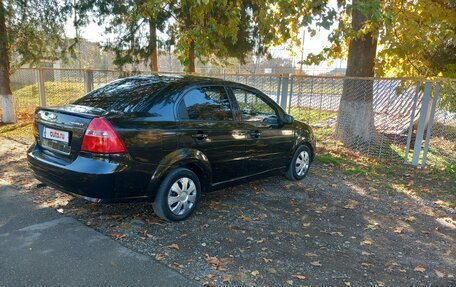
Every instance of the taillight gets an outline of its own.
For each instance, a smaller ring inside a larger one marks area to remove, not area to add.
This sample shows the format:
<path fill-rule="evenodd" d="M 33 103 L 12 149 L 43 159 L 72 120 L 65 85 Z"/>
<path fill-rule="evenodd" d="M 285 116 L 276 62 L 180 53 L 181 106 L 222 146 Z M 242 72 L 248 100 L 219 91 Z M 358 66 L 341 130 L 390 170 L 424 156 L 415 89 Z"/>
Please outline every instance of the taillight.
<path fill-rule="evenodd" d="M 109 122 L 104 118 L 94 118 L 90 123 L 87 129 L 83 138 L 81 150 L 94 153 L 123 153 L 126 151 L 124 146 L 122 142 L 117 134 L 114 130 Z"/>

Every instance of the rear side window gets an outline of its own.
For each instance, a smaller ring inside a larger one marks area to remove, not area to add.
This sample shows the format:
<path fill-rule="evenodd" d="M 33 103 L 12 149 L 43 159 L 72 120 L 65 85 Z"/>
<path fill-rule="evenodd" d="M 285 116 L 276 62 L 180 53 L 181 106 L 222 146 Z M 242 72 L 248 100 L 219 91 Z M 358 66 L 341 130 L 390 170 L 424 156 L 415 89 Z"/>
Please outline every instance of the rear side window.
<path fill-rule="evenodd" d="M 73 104 L 99 108 L 108 111 L 119 111 L 127 113 L 143 111 L 148 105 L 150 99 L 163 89 L 167 84 L 166 82 L 151 78 L 132 78 L 128 79 L 121 79 L 108 84 L 89 93 L 85 96 L 75 101 Z"/>
<path fill-rule="evenodd" d="M 178 110 L 180 119 L 189 120 L 217 120 L 222 121 L 233 120 L 233 116 L 231 107 L 225 88 L 217 86 L 215 87 L 203 87 L 192 90 L 186 93 L 179 105 Z"/>

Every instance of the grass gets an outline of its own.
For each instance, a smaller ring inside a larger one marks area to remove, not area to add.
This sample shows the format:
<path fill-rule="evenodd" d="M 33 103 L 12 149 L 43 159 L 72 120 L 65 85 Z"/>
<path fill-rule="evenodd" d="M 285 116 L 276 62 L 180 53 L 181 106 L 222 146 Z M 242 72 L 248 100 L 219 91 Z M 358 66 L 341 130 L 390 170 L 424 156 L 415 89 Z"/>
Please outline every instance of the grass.
<path fill-rule="evenodd" d="M 292 107 L 290 110 L 290 114 L 296 119 L 311 124 L 309 125 L 314 125 L 328 120 L 336 117 L 338 112 L 334 111 L 330 111 L 317 109 L 303 108 Z"/>
<path fill-rule="evenodd" d="M 45 82 L 46 100 L 46 106 L 53 106 L 62 105 L 70 102 L 75 100 L 85 94 L 84 89 L 84 83 L 55 82 Z M 14 91 L 14 95 L 16 100 L 16 108 L 19 112 L 26 111 L 34 110 L 39 104 L 39 93 L 37 85 L 29 85 Z"/>
<path fill-rule="evenodd" d="M 318 153 L 315 159 L 317 163 L 328 165 L 341 172 L 342 175 L 355 177 L 364 182 L 369 182 L 370 185 L 380 190 L 384 190 L 386 194 L 403 193 L 411 196 L 430 199 L 444 206 L 456 208 L 456 188 L 453 183 L 456 182 L 456 175 L 454 171 L 454 162 L 450 164 L 439 156 L 430 152 L 426 169 L 415 168 L 409 165 L 403 164 L 403 161 L 396 161 L 383 159 L 379 160 L 345 148 L 340 145 L 334 145 L 319 149 Z"/>

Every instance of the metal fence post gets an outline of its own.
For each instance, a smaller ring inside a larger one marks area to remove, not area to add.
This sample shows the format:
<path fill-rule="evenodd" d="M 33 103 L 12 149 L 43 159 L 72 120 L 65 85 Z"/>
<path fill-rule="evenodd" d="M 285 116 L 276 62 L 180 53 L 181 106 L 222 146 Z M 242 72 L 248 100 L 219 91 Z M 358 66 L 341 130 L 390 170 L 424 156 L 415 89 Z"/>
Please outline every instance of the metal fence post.
<path fill-rule="evenodd" d="M 415 113 L 419 95 L 419 93 L 421 85 L 421 81 L 418 81 L 416 86 L 414 100 L 412 108 L 410 122 L 408 132 L 406 150 L 405 155 L 405 159 L 404 163 L 407 164 L 408 164 L 408 160 L 410 148 L 411 141 L 413 130 L 414 121 L 415 117 Z"/>
<path fill-rule="evenodd" d="M 281 87 L 282 85 L 282 79 L 281 75 L 278 75 L 277 78 L 277 98 L 276 103 L 279 104 L 280 104 Z"/>
<path fill-rule="evenodd" d="M 282 77 L 282 83 L 280 99 L 280 105 L 285 111 L 287 106 L 288 100 L 288 90 L 289 74 L 283 74 Z"/>
<path fill-rule="evenodd" d="M 293 92 L 294 78 L 292 74 L 290 77 L 290 87 L 288 95 L 289 95 L 288 98 L 288 114 L 291 114 L 292 99 L 293 95 Z"/>
<path fill-rule="evenodd" d="M 432 128 L 433 123 L 437 105 L 438 100 L 439 96 L 440 85 L 441 84 L 437 83 L 434 89 L 434 95 L 430 112 L 430 115 L 427 130 L 425 142 L 425 145 L 422 160 L 422 168 L 424 168 L 426 163 L 427 154 L 429 147 Z"/>
<path fill-rule="evenodd" d="M 84 83 L 85 93 L 88 93 L 94 89 L 93 76 L 93 71 L 91 70 L 84 70 Z"/>
<path fill-rule="evenodd" d="M 412 165 L 416 167 L 418 164 L 420 154 L 421 150 L 421 146 L 423 138 L 426 125 L 426 121 L 428 114 L 430 98 L 432 83 L 427 82 L 424 87 L 424 91 L 419 120 L 418 125 L 417 133 L 416 134 L 413 154 L 412 161 Z"/>
<path fill-rule="evenodd" d="M 44 74 L 43 69 L 40 68 L 36 70 L 36 76 L 38 85 L 39 95 L 39 105 L 42 107 L 46 107 L 46 102 L 45 87 Z"/>

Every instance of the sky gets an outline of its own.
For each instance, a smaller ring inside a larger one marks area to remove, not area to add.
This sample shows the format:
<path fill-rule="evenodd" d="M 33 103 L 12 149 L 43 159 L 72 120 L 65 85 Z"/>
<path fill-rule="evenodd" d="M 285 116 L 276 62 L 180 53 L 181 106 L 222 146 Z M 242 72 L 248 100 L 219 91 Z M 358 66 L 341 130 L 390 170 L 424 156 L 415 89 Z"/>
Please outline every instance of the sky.
<path fill-rule="evenodd" d="M 304 58 L 310 53 L 316 54 L 329 44 L 327 37 L 331 31 L 320 28 L 314 37 L 310 37 L 309 33 L 305 32 L 304 43 L 304 47 L 293 47 L 294 53 L 290 52 L 286 45 L 271 48 L 270 51 L 271 55 L 275 58 L 281 57 L 282 58 L 293 58 L 295 63 L 301 60 L 303 50 Z M 95 23 L 91 23 L 80 30 L 80 36 L 92 42 L 105 42 L 109 39 L 113 39 L 113 35 L 105 35 L 105 26 L 100 26 Z M 346 61 L 342 60 L 337 60 L 331 63 L 325 62 L 317 66 L 307 67 L 305 68 L 322 69 L 332 69 L 346 66 Z M 75 30 L 72 24 L 72 20 L 69 20 L 65 27 L 65 31 L 68 37 L 75 37 Z M 336 1 L 334 0 L 330 0 L 330 6 L 336 6 Z M 166 37 L 166 35 L 159 33 L 158 37 Z M 300 35 L 303 35 L 302 31 Z"/>

